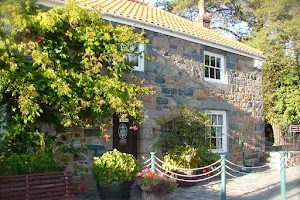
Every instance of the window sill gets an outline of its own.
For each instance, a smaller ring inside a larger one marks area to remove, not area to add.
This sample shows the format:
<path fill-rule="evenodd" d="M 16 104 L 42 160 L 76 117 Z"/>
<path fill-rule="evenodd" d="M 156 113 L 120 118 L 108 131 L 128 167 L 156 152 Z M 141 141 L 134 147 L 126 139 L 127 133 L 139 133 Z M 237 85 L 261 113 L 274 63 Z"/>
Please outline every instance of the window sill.
<path fill-rule="evenodd" d="M 224 84 L 228 84 L 223 80 L 219 80 L 208 78 L 204 78 L 204 81 L 213 83 Z"/>

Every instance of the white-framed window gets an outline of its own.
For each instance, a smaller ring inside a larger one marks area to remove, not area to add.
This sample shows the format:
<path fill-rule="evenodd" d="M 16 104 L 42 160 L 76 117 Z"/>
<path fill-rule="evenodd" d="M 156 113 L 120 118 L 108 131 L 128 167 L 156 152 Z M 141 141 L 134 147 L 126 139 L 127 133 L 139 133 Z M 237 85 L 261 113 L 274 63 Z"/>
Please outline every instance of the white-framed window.
<path fill-rule="evenodd" d="M 207 139 L 209 140 L 211 151 L 214 153 L 220 153 L 227 152 L 227 128 L 226 111 L 214 110 L 209 110 L 208 113 L 208 117 L 209 115 L 212 125 L 208 128 L 210 128 L 210 135 Z"/>
<path fill-rule="evenodd" d="M 205 81 L 221 83 L 225 83 L 225 60 L 223 55 L 221 55 L 205 51 L 204 54 L 204 60 L 205 72 L 204 79 Z"/>
<path fill-rule="evenodd" d="M 132 48 L 132 51 L 135 51 L 136 49 L 136 52 L 142 52 L 142 54 L 140 55 L 133 56 L 129 56 L 127 57 L 127 61 L 131 63 L 132 65 L 133 63 L 134 70 L 137 71 L 144 71 L 144 44 L 139 44 L 135 46 L 130 47 Z"/>

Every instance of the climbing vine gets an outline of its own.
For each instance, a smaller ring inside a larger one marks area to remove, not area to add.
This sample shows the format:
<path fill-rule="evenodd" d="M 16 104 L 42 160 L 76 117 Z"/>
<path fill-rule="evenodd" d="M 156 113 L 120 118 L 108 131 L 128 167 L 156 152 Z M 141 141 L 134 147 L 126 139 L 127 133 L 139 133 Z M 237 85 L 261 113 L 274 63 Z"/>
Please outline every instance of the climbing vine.
<path fill-rule="evenodd" d="M 6 111 L 4 116 L 0 117 L 0 126 L 5 126 L 5 139 L 0 146 L 2 153 L 17 152 L 28 152 L 28 147 L 32 151 L 37 152 L 37 148 L 43 150 L 45 139 L 33 126 L 38 122 L 55 123 L 59 128 L 76 126 L 83 127 L 99 126 L 105 138 L 108 138 L 105 127 L 105 119 L 115 113 L 132 117 L 137 125 L 142 122 L 141 99 L 144 95 L 153 93 L 151 89 L 143 86 L 143 81 L 134 75 L 132 63 L 127 62 L 128 56 L 143 56 L 134 46 L 147 43 L 143 36 L 143 31 L 134 31 L 134 27 L 115 25 L 104 21 L 98 11 L 87 10 L 79 7 L 71 0 L 63 8 L 49 8 L 41 6 L 34 0 L 6 0 L 0 2 L 0 104 Z"/>

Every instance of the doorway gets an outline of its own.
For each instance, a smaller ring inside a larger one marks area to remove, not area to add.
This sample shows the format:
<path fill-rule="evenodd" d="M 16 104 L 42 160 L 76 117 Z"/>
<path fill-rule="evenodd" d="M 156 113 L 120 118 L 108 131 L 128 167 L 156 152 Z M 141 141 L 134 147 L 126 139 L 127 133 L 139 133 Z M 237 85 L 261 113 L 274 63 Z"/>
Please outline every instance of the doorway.
<path fill-rule="evenodd" d="M 137 159 L 137 134 L 139 134 L 139 129 L 135 131 L 130 129 L 130 126 L 132 126 L 132 120 L 129 118 L 123 119 L 119 118 L 119 116 L 115 114 L 113 118 L 113 148 L 118 150 L 121 152 L 128 153 L 134 155 Z"/>

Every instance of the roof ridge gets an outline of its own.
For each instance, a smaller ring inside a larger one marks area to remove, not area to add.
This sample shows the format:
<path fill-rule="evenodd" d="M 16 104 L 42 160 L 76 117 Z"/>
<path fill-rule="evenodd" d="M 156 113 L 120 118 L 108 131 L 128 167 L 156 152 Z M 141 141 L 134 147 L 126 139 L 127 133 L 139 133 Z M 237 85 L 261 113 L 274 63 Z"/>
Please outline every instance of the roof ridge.
<path fill-rule="evenodd" d="M 118 15 L 130 18 L 133 20 L 137 20 L 143 23 L 149 23 L 155 25 L 155 27 L 159 27 L 166 28 L 167 31 L 173 32 L 177 32 L 179 34 L 185 34 L 189 39 L 194 40 L 198 40 L 203 42 L 207 45 L 211 45 L 216 48 L 225 49 L 232 49 L 233 52 L 238 51 L 242 55 L 250 55 L 256 58 L 264 58 L 263 52 L 253 47 L 232 38 L 227 35 L 219 33 L 212 29 L 202 26 L 198 23 L 179 16 L 175 14 L 140 0 L 75 0 L 77 3 L 87 7 L 96 8 L 109 14 L 114 14 L 114 17 Z M 50 1 L 56 1 L 65 2 L 68 0 L 47 0 Z M 116 4 L 122 4 L 121 6 L 117 6 Z"/>
<path fill-rule="evenodd" d="M 153 5 L 150 4 L 146 5 L 154 8 L 160 11 L 165 12 L 165 13 L 173 16 L 181 20 L 185 20 L 185 22 L 194 24 L 195 25 L 199 28 L 204 30 L 209 31 L 233 42 L 236 42 L 240 44 L 244 45 L 253 49 L 254 50 L 259 50 L 246 44 L 232 38 L 217 32 L 214 30 L 213 29 L 202 26 L 196 22 L 190 20 L 183 17 L 177 15 L 173 13 L 162 9 Z M 129 1 L 139 1 L 137 0 L 126 0 Z M 175 29 L 173 28 L 169 26 L 171 29 Z M 180 29 L 176 29 L 174 30 L 178 30 Z M 191 33 L 190 33 L 190 34 L 195 35 Z M 200 36 L 200 37 L 204 38 L 201 36 Z M 186 32 L 188 33 L 190 32 Z"/>

